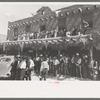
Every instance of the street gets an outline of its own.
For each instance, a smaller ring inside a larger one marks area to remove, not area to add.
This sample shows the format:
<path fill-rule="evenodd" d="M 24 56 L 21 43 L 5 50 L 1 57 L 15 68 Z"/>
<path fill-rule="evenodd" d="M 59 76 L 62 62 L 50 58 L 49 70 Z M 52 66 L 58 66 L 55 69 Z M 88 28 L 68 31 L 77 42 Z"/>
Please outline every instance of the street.
<path fill-rule="evenodd" d="M 68 77 L 60 76 L 59 78 L 49 77 L 45 80 L 48 81 L 91 81 L 88 79 L 83 79 L 72 77 Z M 38 75 L 37 77 L 34 73 L 32 76 L 32 81 L 40 81 Z"/>

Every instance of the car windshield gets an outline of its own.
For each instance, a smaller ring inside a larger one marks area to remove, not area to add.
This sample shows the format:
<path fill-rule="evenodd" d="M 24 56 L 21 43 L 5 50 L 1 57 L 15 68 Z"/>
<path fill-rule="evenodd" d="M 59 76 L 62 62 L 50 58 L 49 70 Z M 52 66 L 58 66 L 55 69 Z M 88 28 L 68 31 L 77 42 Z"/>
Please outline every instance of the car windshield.
<path fill-rule="evenodd" d="M 12 59 L 9 58 L 0 58 L 0 62 L 8 62 Z"/>

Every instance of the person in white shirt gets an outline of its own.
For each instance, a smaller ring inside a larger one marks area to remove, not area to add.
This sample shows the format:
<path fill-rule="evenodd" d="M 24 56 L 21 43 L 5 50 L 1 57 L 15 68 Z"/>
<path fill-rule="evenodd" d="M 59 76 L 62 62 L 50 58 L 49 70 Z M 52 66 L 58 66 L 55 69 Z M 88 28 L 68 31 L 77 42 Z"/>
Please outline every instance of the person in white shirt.
<path fill-rule="evenodd" d="M 40 74 L 41 75 L 40 80 L 44 79 L 45 80 L 46 80 L 48 73 L 49 69 L 49 65 L 47 59 L 45 57 L 41 63 Z"/>
<path fill-rule="evenodd" d="M 19 80 L 24 80 L 26 68 L 26 60 L 24 56 L 21 60 L 21 61 L 18 67 L 19 67 L 20 73 L 19 72 L 20 76 L 19 74 Z"/>
<path fill-rule="evenodd" d="M 66 33 L 66 37 L 70 37 L 71 33 L 72 32 L 68 31 Z"/>
<path fill-rule="evenodd" d="M 33 60 L 32 59 L 28 59 L 30 60 L 30 69 L 31 67 L 33 70 L 35 65 Z"/>
<path fill-rule="evenodd" d="M 31 72 L 32 72 L 34 68 L 34 64 L 33 60 L 29 57 L 27 57 L 26 62 L 26 72 L 25 77 L 26 75 L 26 80 L 31 80 Z"/>

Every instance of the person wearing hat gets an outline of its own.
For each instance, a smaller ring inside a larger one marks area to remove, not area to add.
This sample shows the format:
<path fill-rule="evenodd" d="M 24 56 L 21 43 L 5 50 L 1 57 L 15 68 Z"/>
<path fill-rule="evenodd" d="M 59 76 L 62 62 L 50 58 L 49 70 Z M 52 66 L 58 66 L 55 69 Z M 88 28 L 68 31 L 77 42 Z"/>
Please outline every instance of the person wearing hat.
<path fill-rule="evenodd" d="M 94 61 L 94 65 L 92 71 L 93 69 L 93 80 L 97 80 L 98 70 L 98 62 L 96 61 Z"/>
<path fill-rule="evenodd" d="M 26 60 L 26 80 L 31 80 L 31 72 L 34 68 L 34 63 L 32 59 L 30 58 L 32 57 L 27 57 Z"/>
<path fill-rule="evenodd" d="M 12 68 L 11 69 L 11 78 L 14 80 L 16 80 L 17 68 L 17 67 L 19 63 L 19 59 L 17 58 L 20 56 L 14 56 L 14 60 L 11 64 Z"/>
<path fill-rule="evenodd" d="M 69 77 L 69 68 L 68 63 L 69 65 L 69 58 L 67 54 L 65 57 L 64 55 L 64 75 L 67 76 L 68 75 Z"/>
<path fill-rule="evenodd" d="M 40 74 L 41 61 L 42 54 L 40 57 L 36 57 L 35 66 L 35 70 L 36 74 Z"/>
<path fill-rule="evenodd" d="M 49 69 L 49 65 L 47 61 L 47 58 L 43 58 L 43 61 L 41 62 L 40 75 L 40 80 L 44 79 L 45 80 L 46 80 L 48 73 Z"/>
<path fill-rule="evenodd" d="M 83 78 L 82 77 L 82 73 L 81 64 L 82 61 L 80 57 L 79 53 L 76 53 L 75 62 L 76 73 L 75 77 Z"/>
<path fill-rule="evenodd" d="M 82 69 L 82 78 L 88 79 L 86 78 L 88 78 L 89 69 L 89 65 L 88 67 L 89 63 L 89 60 L 87 55 L 82 55 L 82 61 L 81 65 Z"/>
<path fill-rule="evenodd" d="M 23 55 L 21 59 L 21 60 L 18 66 L 19 72 L 19 76 L 18 80 L 24 80 L 25 76 L 26 68 L 26 59 Z"/>
<path fill-rule="evenodd" d="M 62 55 L 60 55 L 60 75 L 64 75 L 64 56 Z"/>
<path fill-rule="evenodd" d="M 59 65 L 58 67 L 59 63 L 59 59 L 58 61 L 57 57 L 54 57 L 53 62 L 53 74 L 55 79 L 59 70 Z"/>

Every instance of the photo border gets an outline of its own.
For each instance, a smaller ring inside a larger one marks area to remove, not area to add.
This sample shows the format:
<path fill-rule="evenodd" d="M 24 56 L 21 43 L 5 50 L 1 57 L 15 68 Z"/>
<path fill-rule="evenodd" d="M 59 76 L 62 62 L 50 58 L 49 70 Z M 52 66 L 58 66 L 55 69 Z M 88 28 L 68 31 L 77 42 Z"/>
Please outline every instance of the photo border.
<path fill-rule="evenodd" d="M 0 0 L 0 2 L 100 2 L 100 0 Z M 100 100 L 100 98 L 0 98 L 0 100 Z"/>

